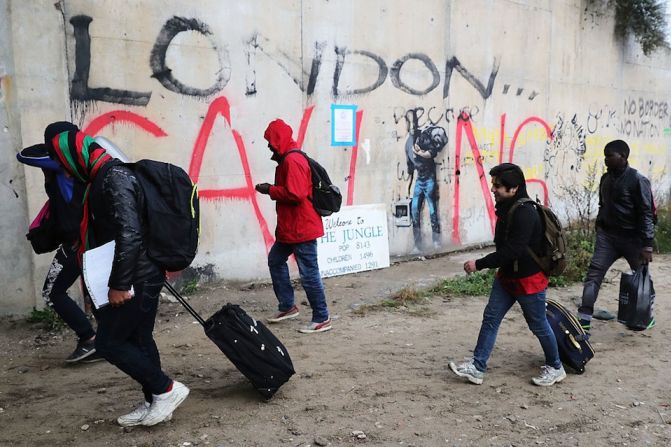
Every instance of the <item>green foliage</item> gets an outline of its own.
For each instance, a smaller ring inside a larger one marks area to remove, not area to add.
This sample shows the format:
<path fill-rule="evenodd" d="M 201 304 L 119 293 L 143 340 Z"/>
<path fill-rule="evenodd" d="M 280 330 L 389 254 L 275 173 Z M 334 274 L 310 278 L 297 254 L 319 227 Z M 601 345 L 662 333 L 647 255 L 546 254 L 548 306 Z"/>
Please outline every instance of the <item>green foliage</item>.
<path fill-rule="evenodd" d="M 487 295 L 491 288 L 495 273 L 494 270 L 488 270 L 473 273 L 468 275 L 445 279 L 435 286 L 429 289 L 428 292 L 434 295 L 447 296 L 461 295 L 478 296 Z"/>
<path fill-rule="evenodd" d="M 181 289 L 181 293 L 186 295 L 191 294 L 196 292 L 198 288 L 198 283 L 197 279 L 194 278 L 189 280 L 184 283 Z"/>
<path fill-rule="evenodd" d="M 657 251 L 664 253 L 671 252 L 671 206 L 667 204 L 662 208 L 657 208 L 658 222 L 655 231 L 656 237 L 655 239 Z"/>
<path fill-rule="evenodd" d="M 632 33 L 640 44 L 645 55 L 648 55 L 658 48 L 666 46 L 665 34 L 666 24 L 665 8 L 663 3 L 657 0 L 615 0 L 615 31 L 617 35 L 623 37 L 630 33 Z"/>
<path fill-rule="evenodd" d="M 595 231 L 587 232 L 569 229 L 567 230 L 568 256 L 567 268 L 560 277 L 555 278 L 551 278 L 550 286 L 563 286 L 575 282 L 579 282 L 583 280 L 590 262 L 594 249 Z M 591 227 L 594 228 L 593 222 Z"/>
<path fill-rule="evenodd" d="M 657 0 L 587 0 L 591 7 L 600 9 L 605 6 L 614 10 L 615 20 L 615 34 L 622 39 L 631 33 L 639 43 L 645 55 L 649 55 L 659 48 L 668 47 L 666 40 L 665 30 L 667 26 L 667 21 L 664 2 Z"/>
<path fill-rule="evenodd" d="M 598 210 L 598 190 L 600 178 L 604 168 L 598 161 L 586 167 L 584 179 L 569 176 L 559 188 L 560 192 L 559 196 L 566 204 L 565 232 L 567 239 L 567 252 L 568 260 L 566 269 L 561 276 L 550 278 L 550 286 L 560 287 L 583 280 L 591 259 L 594 247 L 595 235 L 595 221 Z"/>
<path fill-rule="evenodd" d="M 551 276 L 549 279 L 549 287 L 564 287 L 568 286 L 571 282 L 563 275 L 559 276 Z"/>
<path fill-rule="evenodd" d="M 28 322 L 33 323 L 38 323 L 44 326 L 46 330 L 53 331 L 63 329 L 65 325 L 62 319 L 49 307 L 45 307 L 45 309 L 39 310 L 34 307 L 30 315 L 27 319 Z"/>

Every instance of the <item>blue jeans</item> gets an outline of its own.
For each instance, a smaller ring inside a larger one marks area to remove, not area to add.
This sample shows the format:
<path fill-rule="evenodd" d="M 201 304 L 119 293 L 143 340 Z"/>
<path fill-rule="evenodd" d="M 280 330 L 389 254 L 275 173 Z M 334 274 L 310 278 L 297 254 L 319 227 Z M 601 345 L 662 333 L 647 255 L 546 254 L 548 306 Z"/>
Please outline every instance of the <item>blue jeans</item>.
<path fill-rule="evenodd" d="M 434 177 L 427 178 L 418 178 L 415 183 L 415 187 L 411 205 L 411 213 L 413 228 L 413 233 L 416 247 L 420 248 L 422 240 L 420 222 L 421 224 L 421 213 L 425 198 L 427 200 L 428 207 L 432 231 L 433 242 L 440 242 L 440 235 L 441 231 L 437 204 L 438 196 L 437 194 L 438 188 Z"/>
<path fill-rule="evenodd" d="M 119 307 L 106 306 L 96 311 L 98 326 L 95 343 L 97 352 L 109 362 L 131 377 L 141 385 L 146 401 L 151 403 L 153 394 L 164 393 L 172 380 L 162 371 L 159 352 L 152 334 L 156 317 L 159 297 L 165 279 L 161 274 L 150 280 L 133 284 L 135 296 Z"/>
<path fill-rule="evenodd" d="M 312 310 L 312 322 L 320 323 L 326 321 L 329 317 L 324 290 L 318 266 L 317 249 L 317 241 L 313 240 L 301 243 L 290 244 L 275 242 L 268 255 L 268 263 L 274 291 L 279 303 L 278 309 L 281 313 L 288 310 L 295 304 L 294 291 L 290 281 L 290 277 L 287 262 L 289 255 L 294 254 L 298 265 L 301 282 Z"/>
<path fill-rule="evenodd" d="M 526 321 L 529 328 L 538 339 L 544 352 L 546 365 L 557 368 L 561 366 L 556 339 L 546 316 L 546 290 L 535 294 L 518 296 L 513 296 L 504 289 L 497 278 L 495 278 L 487 305 L 484 311 L 483 320 L 474 354 L 474 365 L 480 372 L 485 372 L 488 360 L 494 347 L 500 324 L 504 317 L 516 301 L 520 304 Z"/>

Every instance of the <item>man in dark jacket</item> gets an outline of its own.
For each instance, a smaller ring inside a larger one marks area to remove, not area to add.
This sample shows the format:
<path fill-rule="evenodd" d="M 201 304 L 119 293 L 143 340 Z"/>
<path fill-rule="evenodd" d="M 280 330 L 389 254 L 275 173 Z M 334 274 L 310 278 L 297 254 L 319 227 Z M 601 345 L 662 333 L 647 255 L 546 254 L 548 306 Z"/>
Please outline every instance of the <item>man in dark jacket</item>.
<path fill-rule="evenodd" d="M 271 199 L 276 201 L 277 222 L 275 243 L 268 254 L 268 264 L 275 294 L 279 302 L 277 314 L 267 320 L 271 324 L 298 317 L 299 313 L 295 300 L 287 263 L 288 257 L 293 253 L 297 262 L 302 285 L 312 308 L 312 319 L 309 325 L 299 330 L 303 333 L 314 333 L 327 331 L 332 328 L 318 264 L 316 239 L 324 235 L 323 222 L 311 203 L 312 180 L 310 167 L 306 158 L 298 152 L 289 152 L 300 150 L 292 137 L 292 128 L 279 118 L 271 122 L 265 131 L 264 136 L 272 153 L 271 159 L 278 163 L 275 173 L 275 181 L 273 185 L 266 183 L 257 184 L 255 188 L 258 192 L 269 195 Z"/>
<path fill-rule="evenodd" d="M 48 211 L 55 224 L 56 229 L 54 237 L 58 239 L 56 243 L 60 243 L 49 267 L 42 289 L 42 296 L 48 306 L 53 309 L 66 324 L 76 333 L 78 340 L 75 350 L 64 360 L 69 363 L 82 362 L 90 362 L 103 359 L 95 351 L 95 331 L 83 310 L 79 306 L 68 294 L 68 290 L 82 273 L 77 257 L 77 251 L 79 244 L 79 225 L 82 214 L 82 201 L 85 185 L 65 173 L 58 163 L 50 159 L 46 145 L 42 143 L 23 149 L 17 156 L 17 160 L 27 165 L 41 168 L 45 178 L 45 188 L 48 198 Z M 79 130 L 72 123 L 63 123 L 68 125 L 63 130 Z"/>
<path fill-rule="evenodd" d="M 641 265 L 652 261 L 653 242 L 655 234 L 655 222 L 653 198 L 650 181 L 636 170 L 628 165 L 629 148 L 626 142 L 618 139 L 607 143 L 604 149 L 605 163 L 607 170 L 601 178 L 599 189 L 599 209 L 596 222 L 596 239 L 593 256 L 585 279 L 581 305 L 578 310 L 581 325 L 586 331 L 590 330 L 594 307 L 602 281 L 607 271 L 617 259 L 624 257 L 633 271 Z M 655 324 L 652 320 L 650 327 Z"/>
<path fill-rule="evenodd" d="M 484 315 L 473 357 L 458 365 L 453 362 L 449 364 L 454 373 L 476 384 L 482 384 L 488 360 L 493 349 L 501 321 L 515 302 L 520 304 L 528 327 L 538 339 L 545 354 L 545 364 L 541 369 L 540 376 L 532 378 L 532 382 L 539 386 L 550 386 L 564 379 L 566 375 L 559 357 L 556 339 L 546 316 L 546 294 L 548 278 L 528 252 L 528 248 L 541 255 L 543 249 L 542 240 L 543 230 L 540 215 L 532 203 L 520 203 L 509 217 L 509 212 L 518 199 L 528 198 L 523 172 L 518 166 L 510 163 L 503 163 L 490 170 L 493 195 L 495 199 L 497 220 L 494 239 L 496 251 L 476 260 L 469 260 L 464 265 L 464 270 L 469 273 L 488 268 L 498 268 Z"/>
<path fill-rule="evenodd" d="M 96 310 L 98 325 L 95 345 L 98 353 L 140 384 L 144 394 L 144 401 L 132 412 L 118 418 L 118 423 L 123 426 L 143 425 L 150 426 L 171 419 L 172 413 L 188 396 L 189 390 L 185 385 L 168 377 L 161 368 L 159 352 L 152 335 L 157 310 L 159 295 L 165 279 L 165 272 L 148 257 L 144 244 L 145 222 L 145 198 L 139 182 L 132 170 L 111 156 L 89 136 L 77 131 L 59 132 L 57 126 L 49 125 L 45 132 L 45 139 L 51 155 L 73 177 L 87 185 L 82 221 L 80 227 L 80 255 L 87 249 L 96 247 L 115 240 L 114 256 L 109 280 L 108 305 Z"/>

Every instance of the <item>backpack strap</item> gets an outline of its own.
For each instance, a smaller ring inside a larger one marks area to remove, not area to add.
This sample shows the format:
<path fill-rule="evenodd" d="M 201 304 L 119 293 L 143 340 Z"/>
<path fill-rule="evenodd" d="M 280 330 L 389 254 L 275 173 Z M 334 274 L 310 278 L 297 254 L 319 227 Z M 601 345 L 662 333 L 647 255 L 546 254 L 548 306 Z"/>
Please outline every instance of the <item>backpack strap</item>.
<path fill-rule="evenodd" d="M 280 163 L 284 161 L 285 158 L 289 155 L 293 153 L 299 153 L 303 155 L 306 159 L 308 158 L 307 154 L 300 149 L 292 149 L 288 151 L 280 157 Z"/>
<path fill-rule="evenodd" d="M 510 208 L 506 215 L 506 229 L 505 234 L 507 239 L 509 235 L 512 222 L 512 218 L 517 208 L 525 203 L 532 203 L 535 208 L 537 202 L 532 199 L 527 197 L 518 199 Z M 527 245 L 526 249 L 528 253 L 532 258 L 537 265 L 543 269 L 543 266 L 541 260 L 537 254 Z M 519 268 L 517 260 L 514 260 L 513 271 L 517 272 Z"/>

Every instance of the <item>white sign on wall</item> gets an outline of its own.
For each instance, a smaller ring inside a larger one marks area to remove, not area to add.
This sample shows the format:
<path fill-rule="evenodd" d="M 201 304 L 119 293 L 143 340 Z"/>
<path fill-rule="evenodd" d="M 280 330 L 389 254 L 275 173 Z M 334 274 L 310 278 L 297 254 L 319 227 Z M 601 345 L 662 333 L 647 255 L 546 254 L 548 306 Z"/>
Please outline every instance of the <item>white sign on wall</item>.
<path fill-rule="evenodd" d="M 385 204 L 362 205 L 342 207 L 340 212 L 323 218 L 325 235 L 318 240 L 318 259 L 321 276 L 328 277 L 369 270 L 390 267 L 389 246 L 387 226 L 387 213 Z"/>

